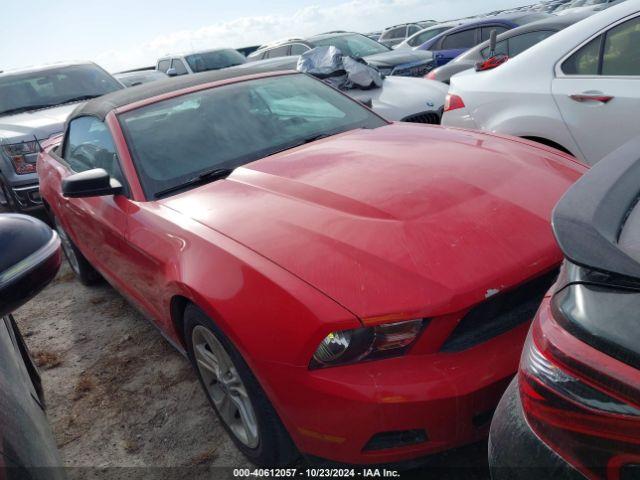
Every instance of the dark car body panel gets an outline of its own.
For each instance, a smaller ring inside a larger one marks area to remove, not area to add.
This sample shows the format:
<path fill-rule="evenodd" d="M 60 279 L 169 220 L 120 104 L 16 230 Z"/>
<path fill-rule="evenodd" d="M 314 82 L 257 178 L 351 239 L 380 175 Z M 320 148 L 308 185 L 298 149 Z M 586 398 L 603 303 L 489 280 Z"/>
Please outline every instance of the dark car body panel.
<path fill-rule="evenodd" d="M 56 234 L 41 221 L 21 215 L 0 214 L 0 244 L 3 248 L 3 255 L 0 264 L 0 478 L 33 480 L 66 478 L 56 444 L 44 410 L 44 399 L 39 372 L 31 359 L 29 352 L 15 321 L 9 312 L 27 302 L 55 277 L 61 262 L 60 242 Z"/>
<path fill-rule="evenodd" d="M 4 457 L 10 468 L 6 478 L 35 479 L 61 479 L 66 478 L 61 468 L 62 462 L 43 408 L 42 391 L 39 376 L 29 356 L 19 331 L 12 317 L 8 315 L 0 318 L 0 454 Z"/>

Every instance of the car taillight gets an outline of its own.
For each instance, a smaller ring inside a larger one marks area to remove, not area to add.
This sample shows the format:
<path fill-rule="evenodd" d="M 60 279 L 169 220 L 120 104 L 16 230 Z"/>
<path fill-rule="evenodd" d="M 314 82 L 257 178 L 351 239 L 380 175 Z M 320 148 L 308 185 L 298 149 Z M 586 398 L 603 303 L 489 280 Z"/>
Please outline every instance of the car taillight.
<path fill-rule="evenodd" d="M 25 142 L 3 145 L 3 150 L 10 159 L 17 174 L 27 174 L 36 172 L 36 154 L 40 152 L 40 144 L 35 140 Z"/>
<path fill-rule="evenodd" d="M 489 59 L 476 63 L 475 68 L 476 72 L 480 72 L 494 69 L 506 62 L 510 58 L 506 55 L 502 54 L 501 55 L 497 55 L 489 58 Z"/>
<path fill-rule="evenodd" d="M 589 478 L 621 479 L 629 469 L 640 462 L 640 398 L 637 390 L 640 372 L 625 364 L 611 368 L 615 361 L 572 336 L 556 322 L 548 303 L 543 305 L 534 324 L 524 349 L 519 372 L 520 393 L 526 418 L 538 436 L 574 467 Z M 559 313 L 554 308 L 554 316 Z"/>
<path fill-rule="evenodd" d="M 310 364 L 310 368 L 320 368 L 347 364 L 361 361 L 392 357 L 404 354 L 417 338 L 425 323 L 422 319 L 385 324 L 368 327 L 332 332 L 325 337 L 316 350 Z"/>
<path fill-rule="evenodd" d="M 446 112 L 466 107 L 461 97 L 457 95 L 449 93 L 446 97 L 444 107 L 444 112 Z"/>
<path fill-rule="evenodd" d="M 436 80 L 436 74 L 435 70 L 432 70 L 423 78 L 431 80 Z"/>

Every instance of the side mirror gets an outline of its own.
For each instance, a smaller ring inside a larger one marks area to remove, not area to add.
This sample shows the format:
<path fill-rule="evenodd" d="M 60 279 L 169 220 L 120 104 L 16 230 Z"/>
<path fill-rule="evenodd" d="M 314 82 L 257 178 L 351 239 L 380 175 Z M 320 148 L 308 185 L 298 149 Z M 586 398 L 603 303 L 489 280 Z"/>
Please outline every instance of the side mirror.
<path fill-rule="evenodd" d="M 63 196 L 70 198 L 79 198 L 115 195 L 121 193 L 123 189 L 121 184 L 110 176 L 104 169 L 100 168 L 94 169 L 74 174 L 67 177 L 62 180 L 62 190 Z"/>
<path fill-rule="evenodd" d="M 170 77 L 174 77 L 177 76 L 177 72 L 175 68 L 170 68 L 166 71 L 166 75 Z"/>
<path fill-rule="evenodd" d="M 60 266 L 62 258 L 60 248 L 60 240 L 55 232 L 40 220 L 25 215 L 13 214 L 0 214 L 0 245 L 2 245 L 2 254 L 0 258 L 0 317 L 8 314 L 20 307 L 44 288 L 55 276 Z"/>
<path fill-rule="evenodd" d="M 490 36 L 489 43 L 490 57 L 494 57 L 496 49 L 497 45 L 497 33 L 495 29 L 490 31 Z"/>

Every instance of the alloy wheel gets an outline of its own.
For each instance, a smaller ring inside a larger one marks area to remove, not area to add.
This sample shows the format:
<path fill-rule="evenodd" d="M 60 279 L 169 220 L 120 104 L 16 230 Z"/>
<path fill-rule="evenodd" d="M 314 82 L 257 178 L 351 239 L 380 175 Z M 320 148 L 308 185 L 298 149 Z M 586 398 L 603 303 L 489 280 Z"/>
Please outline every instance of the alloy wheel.
<path fill-rule="evenodd" d="M 197 366 L 206 390 L 222 419 L 240 442 L 250 448 L 256 448 L 259 443 L 259 436 L 257 418 L 246 388 L 231 358 L 223 346 L 212 332 L 203 326 L 198 325 L 193 329 L 192 336 L 193 350 Z"/>

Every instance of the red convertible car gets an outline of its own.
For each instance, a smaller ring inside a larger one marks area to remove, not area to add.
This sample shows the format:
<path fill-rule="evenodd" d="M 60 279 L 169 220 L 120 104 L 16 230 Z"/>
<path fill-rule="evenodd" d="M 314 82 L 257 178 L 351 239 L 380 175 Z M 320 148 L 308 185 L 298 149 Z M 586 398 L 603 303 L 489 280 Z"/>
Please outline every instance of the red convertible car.
<path fill-rule="evenodd" d="M 545 291 L 551 286 L 562 258 L 549 226 L 552 207 L 585 168 L 567 155 L 538 144 L 486 134 L 419 125 L 390 123 L 355 101 L 310 76 L 293 72 L 258 74 L 243 72 L 213 72 L 116 92 L 84 104 L 71 115 L 62 141 L 47 145 L 38 162 L 42 195 L 60 234 L 67 257 L 82 282 L 91 283 L 101 275 L 152 320 L 168 339 L 189 357 L 212 404 L 235 443 L 255 464 L 285 465 L 300 455 L 351 464 L 397 463 L 485 438 L 497 401 L 515 373 L 528 326 Z"/>

